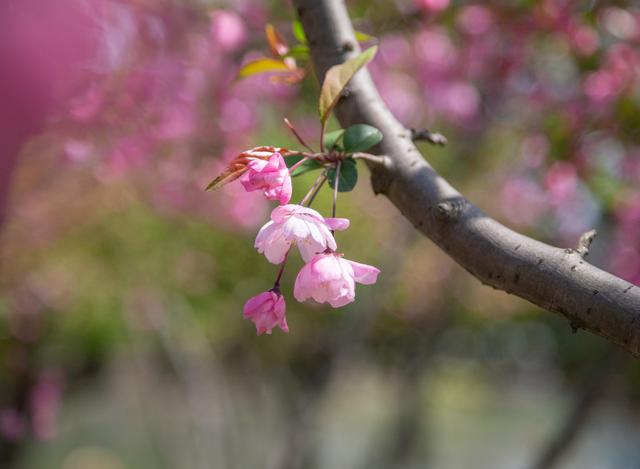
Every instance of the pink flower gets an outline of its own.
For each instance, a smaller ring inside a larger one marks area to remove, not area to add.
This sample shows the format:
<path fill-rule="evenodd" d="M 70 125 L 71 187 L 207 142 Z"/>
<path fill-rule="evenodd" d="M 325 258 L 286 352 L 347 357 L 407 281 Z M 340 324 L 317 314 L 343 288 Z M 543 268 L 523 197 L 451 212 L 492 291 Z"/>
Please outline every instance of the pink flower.
<path fill-rule="evenodd" d="M 268 261 L 275 264 L 282 263 L 291 246 L 295 241 L 304 260 L 308 262 L 318 253 L 323 252 L 327 249 L 334 250 L 338 247 L 330 230 L 346 230 L 349 225 L 349 220 L 341 218 L 324 218 L 316 210 L 299 205 L 290 204 L 279 206 L 272 211 L 271 220 L 260 229 L 255 241 L 255 246 L 260 254 L 264 253 Z"/>
<path fill-rule="evenodd" d="M 355 283 L 368 284 L 375 284 L 380 270 L 372 266 L 344 259 L 340 253 L 323 253 L 317 255 L 301 269 L 296 279 L 294 290 L 294 297 L 301 302 L 311 298 L 320 303 L 328 302 L 334 308 L 343 306 L 355 300 Z"/>
<path fill-rule="evenodd" d="M 289 332 L 285 314 L 286 308 L 284 297 L 280 294 L 273 291 L 268 291 L 259 294 L 249 299 L 245 304 L 243 310 L 243 317 L 252 321 L 255 325 L 257 330 L 257 334 L 260 335 L 264 333 L 271 334 L 273 328 L 277 326 L 281 328 L 285 333 Z"/>
<path fill-rule="evenodd" d="M 292 192 L 292 184 L 290 174 L 283 157 L 280 153 L 276 152 L 270 156 L 268 160 L 257 159 L 253 159 L 247 164 L 248 170 L 240 180 L 246 191 L 263 190 L 266 198 L 270 200 L 277 200 L 282 204 L 288 203 L 291 198 Z"/>
<path fill-rule="evenodd" d="M 212 39 L 216 45 L 226 52 L 237 50 L 246 39 L 247 33 L 245 25 L 241 17 L 234 12 L 225 10 L 219 10 L 210 13 L 211 23 L 210 29 Z"/>

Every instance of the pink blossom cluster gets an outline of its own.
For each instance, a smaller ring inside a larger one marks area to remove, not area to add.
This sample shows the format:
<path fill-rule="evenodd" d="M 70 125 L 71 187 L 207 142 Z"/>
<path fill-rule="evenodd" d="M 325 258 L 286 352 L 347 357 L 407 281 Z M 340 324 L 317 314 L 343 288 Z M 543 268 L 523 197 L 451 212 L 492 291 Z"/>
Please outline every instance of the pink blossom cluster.
<path fill-rule="evenodd" d="M 286 304 L 280 289 L 280 282 L 285 264 L 292 248 L 296 246 L 305 263 L 295 279 L 294 296 L 300 303 L 312 298 L 316 303 L 327 303 L 336 308 L 355 301 L 355 284 L 374 284 L 380 271 L 375 267 L 345 259 L 342 253 L 337 252 L 337 245 L 333 231 L 348 229 L 350 222 L 347 218 L 324 217 L 317 211 L 307 206 L 289 203 L 292 195 L 291 174 L 281 153 L 276 151 L 266 157 L 255 149 L 242 153 L 248 155 L 256 155 L 247 162 L 240 180 L 246 191 L 261 191 L 268 200 L 276 200 L 281 204 L 273 210 L 269 221 L 260 229 L 255 240 L 255 247 L 260 254 L 264 254 L 268 262 L 282 266 L 272 289 L 254 296 L 245 303 L 243 310 L 244 317 L 254 322 L 258 334 L 271 334 L 274 327 L 279 327 L 285 332 L 289 331 L 286 319 Z"/>
<path fill-rule="evenodd" d="M 62 129 L 60 152 L 65 162 L 86 168 L 101 184 L 133 179 L 153 207 L 165 214 L 188 213 L 208 219 L 224 220 L 232 228 L 254 228 L 264 216 L 268 206 L 259 198 L 237 198 L 233 187 L 225 188 L 223 194 L 226 203 L 215 204 L 202 195 L 200 175 L 208 173 L 228 155 L 233 155 L 247 143 L 260 124 L 260 119 L 253 109 L 256 101 L 286 103 L 296 94 L 295 88 L 271 84 L 259 76 L 237 83 L 238 57 L 248 52 L 255 36 L 261 36 L 266 20 L 265 8 L 258 2 L 244 1 L 213 9 L 191 1 L 152 0 L 144 2 L 128 2 L 87 0 L 87 4 L 97 4 L 91 9 L 92 17 L 83 25 L 93 39 L 90 62 L 78 68 L 77 86 L 73 95 L 57 112 L 67 118 Z M 81 0 L 64 0 L 73 3 Z"/>

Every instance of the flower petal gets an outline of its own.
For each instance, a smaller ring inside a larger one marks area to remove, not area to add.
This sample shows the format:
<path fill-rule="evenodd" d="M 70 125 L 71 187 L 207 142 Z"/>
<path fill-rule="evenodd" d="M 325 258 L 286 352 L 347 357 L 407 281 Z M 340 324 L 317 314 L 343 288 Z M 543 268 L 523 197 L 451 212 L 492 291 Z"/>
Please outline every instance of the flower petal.
<path fill-rule="evenodd" d="M 375 267 L 368 265 L 355 262 L 353 261 L 347 260 L 345 261 L 350 263 L 353 269 L 354 275 L 353 279 L 359 283 L 368 285 L 376 283 L 378 274 L 380 273 L 380 270 Z"/>
<path fill-rule="evenodd" d="M 325 221 L 328 227 L 332 230 L 342 231 L 347 229 L 350 224 L 350 220 L 346 218 L 325 218 Z"/>

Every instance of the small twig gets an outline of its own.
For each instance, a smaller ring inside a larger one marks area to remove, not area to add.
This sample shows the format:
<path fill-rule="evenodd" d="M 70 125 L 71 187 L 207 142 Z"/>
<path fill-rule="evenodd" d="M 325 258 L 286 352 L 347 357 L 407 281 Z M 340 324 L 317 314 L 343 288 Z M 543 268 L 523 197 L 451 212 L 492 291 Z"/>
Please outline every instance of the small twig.
<path fill-rule="evenodd" d="M 375 155 L 367 153 L 360 152 L 352 154 L 352 158 L 357 160 L 359 159 L 368 161 L 379 165 L 386 166 L 389 160 L 388 156 L 380 155 Z"/>
<path fill-rule="evenodd" d="M 589 253 L 589 249 L 591 244 L 597 235 L 596 229 L 592 229 L 582 234 L 579 239 L 578 244 L 575 250 L 582 258 L 586 257 Z"/>
<path fill-rule="evenodd" d="M 416 141 L 425 141 L 435 145 L 444 146 L 448 143 L 447 138 L 443 135 L 437 132 L 433 132 L 426 129 L 420 129 L 410 128 L 411 135 L 411 139 L 415 142 Z"/>
<path fill-rule="evenodd" d="M 293 173 L 293 171 L 309 159 L 309 158 L 310 157 L 306 156 L 299 161 L 290 167 L 289 170 L 290 173 Z"/>
<path fill-rule="evenodd" d="M 314 151 L 304 140 L 298 133 L 291 122 L 290 122 L 288 118 L 284 118 L 284 122 L 300 143 L 309 150 L 309 151 L 314 152 Z"/>

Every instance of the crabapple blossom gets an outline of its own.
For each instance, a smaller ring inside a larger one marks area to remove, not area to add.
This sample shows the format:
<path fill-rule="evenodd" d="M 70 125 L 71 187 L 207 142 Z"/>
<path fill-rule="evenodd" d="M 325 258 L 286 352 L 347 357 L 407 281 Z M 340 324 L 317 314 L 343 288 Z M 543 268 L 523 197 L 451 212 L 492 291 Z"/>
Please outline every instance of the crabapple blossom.
<path fill-rule="evenodd" d="M 270 334 L 276 326 L 281 328 L 285 333 L 289 332 L 285 314 L 286 308 L 284 297 L 278 292 L 272 290 L 261 293 L 249 299 L 245 304 L 243 310 L 243 315 L 245 319 L 249 319 L 255 324 L 258 336 L 264 333 Z"/>
<path fill-rule="evenodd" d="M 380 271 L 376 267 L 351 261 L 343 258 L 341 253 L 330 252 L 318 254 L 302 268 L 296 279 L 294 289 L 294 297 L 301 302 L 311 298 L 320 303 L 328 302 L 334 308 L 343 306 L 355 300 L 355 283 L 368 284 L 374 284 Z"/>
<path fill-rule="evenodd" d="M 255 246 L 260 254 L 264 253 L 268 261 L 274 264 L 282 263 L 292 244 L 296 243 L 305 262 L 309 262 L 315 255 L 328 249 L 335 250 L 337 246 L 331 230 L 346 230 L 349 225 L 349 220 L 342 218 L 325 218 L 313 209 L 294 204 L 280 205 L 272 211 L 271 220 L 260 229 L 255 241 Z"/>
<path fill-rule="evenodd" d="M 240 180 L 246 191 L 262 190 L 266 198 L 270 200 L 277 200 L 282 204 L 286 204 L 290 201 L 292 193 L 292 184 L 290 174 L 283 157 L 280 153 L 276 152 L 270 156 L 268 160 L 257 159 L 253 159 L 247 164 L 248 170 L 241 178 Z"/>

